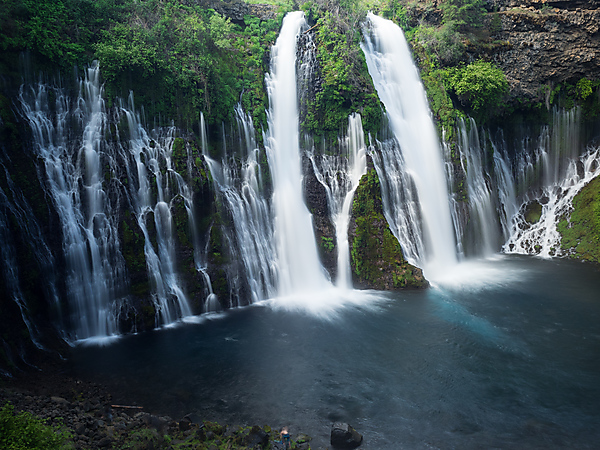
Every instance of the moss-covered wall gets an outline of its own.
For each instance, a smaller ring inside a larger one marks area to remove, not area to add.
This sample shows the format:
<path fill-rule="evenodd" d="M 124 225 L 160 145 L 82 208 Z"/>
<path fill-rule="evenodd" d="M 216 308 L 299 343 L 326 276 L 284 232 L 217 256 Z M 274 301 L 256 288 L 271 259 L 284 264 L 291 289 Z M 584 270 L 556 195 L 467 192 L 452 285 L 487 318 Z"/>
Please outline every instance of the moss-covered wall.
<path fill-rule="evenodd" d="M 568 252 L 571 257 L 582 260 L 600 263 L 600 177 L 596 177 L 589 183 L 577 194 L 573 200 L 573 210 L 569 218 L 564 218 L 559 222 L 557 227 L 561 236 L 561 246 L 562 250 Z"/>
<path fill-rule="evenodd" d="M 367 173 L 361 179 L 353 200 L 352 213 L 349 229 L 349 239 L 351 258 L 352 279 L 356 287 L 384 290 L 392 290 L 422 288 L 428 286 L 428 282 L 424 279 L 421 269 L 411 265 L 404 259 L 399 242 L 392 233 L 384 216 L 379 179 L 376 172 L 371 163 Z"/>

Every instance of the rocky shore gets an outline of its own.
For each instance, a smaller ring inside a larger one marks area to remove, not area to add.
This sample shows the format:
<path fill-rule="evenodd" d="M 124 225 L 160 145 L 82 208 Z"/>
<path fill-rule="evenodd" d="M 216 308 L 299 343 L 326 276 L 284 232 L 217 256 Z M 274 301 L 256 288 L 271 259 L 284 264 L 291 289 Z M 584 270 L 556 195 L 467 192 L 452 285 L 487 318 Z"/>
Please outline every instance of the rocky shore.
<path fill-rule="evenodd" d="M 70 436 L 66 448 L 81 449 L 202 449 L 210 450 L 229 449 L 283 449 L 283 445 L 279 442 L 280 432 L 267 426 L 234 426 L 214 423 L 192 414 L 176 419 L 163 415 L 155 411 L 147 411 L 141 406 L 120 404 L 104 386 L 72 377 L 64 365 L 55 365 L 42 370 L 28 373 L 14 379 L 0 379 L 0 408 L 8 403 L 13 404 L 15 413 L 26 411 L 46 421 L 48 425 L 67 431 Z M 310 450 L 310 437 L 303 434 L 291 435 L 295 450 Z"/>

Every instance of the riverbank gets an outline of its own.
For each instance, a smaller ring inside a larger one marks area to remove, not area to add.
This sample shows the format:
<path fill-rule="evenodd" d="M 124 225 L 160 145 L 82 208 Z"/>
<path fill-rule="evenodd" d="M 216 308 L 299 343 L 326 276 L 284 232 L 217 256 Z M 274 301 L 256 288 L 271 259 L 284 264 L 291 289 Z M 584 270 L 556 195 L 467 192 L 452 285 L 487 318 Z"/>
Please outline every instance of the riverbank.
<path fill-rule="evenodd" d="M 214 450 L 225 448 L 232 450 L 252 448 L 276 450 L 282 448 L 279 442 L 279 431 L 266 426 L 238 426 L 217 424 L 192 414 L 176 419 L 163 415 L 158 411 L 149 411 L 142 405 L 121 403 L 106 386 L 74 377 L 68 361 L 45 363 L 44 368 L 19 375 L 12 379 L 1 379 L 0 384 L 0 407 L 9 404 L 13 405 L 15 413 L 26 411 L 43 420 L 50 426 L 66 431 L 69 437 L 65 448 L 82 449 L 200 449 Z M 301 434 L 292 437 L 297 449 L 310 450 L 309 436 Z"/>

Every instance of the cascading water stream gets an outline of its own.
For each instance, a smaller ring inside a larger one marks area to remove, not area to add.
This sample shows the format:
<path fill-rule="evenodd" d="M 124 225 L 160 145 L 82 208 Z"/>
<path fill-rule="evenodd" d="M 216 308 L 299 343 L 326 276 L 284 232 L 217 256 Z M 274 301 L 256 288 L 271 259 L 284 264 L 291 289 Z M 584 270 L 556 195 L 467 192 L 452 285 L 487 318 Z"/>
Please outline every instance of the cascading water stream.
<path fill-rule="evenodd" d="M 577 159 L 571 159 L 566 170 L 566 174 L 560 182 L 544 188 L 539 199 L 541 206 L 541 216 L 535 223 L 529 223 L 524 213 L 525 205 L 530 202 L 526 200 L 520 211 L 513 217 L 513 233 L 505 244 L 503 249 L 506 253 L 533 254 L 546 258 L 563 255 L 561 248 L 561 238 L 557 228 L 558 223 L 564 218 L 569 216 L 572 209 L 572 202 L 574 197 L 587 183 L 600 174 L 600 149 L 594 149 Z"/>
<path fill-rule="evenodd" d="M 366 172 L 366 148 L 362 126 L 361 116 L 355 113 L 349 117 L 347 136 L 339 143 L 343 153 L 337 156 L 322 155 L 310 157 L 315 174 L 318 180 L 326 189 L 329 208 L 331 215 L 331 220 L 335 227 L 336 233 L 336 246 L 338 250 L 337 267 L 337 277 L 336 284 L 338 288 L 352 289 L 350 261 L 350 254 L 348 240 L 348 228 L 353 197 L 362 175 Z"/>
<path fill-rule="evenodd" d="M 135 112 L 132 95 L 127 108 L 121 108 L 127 119 L 129 131 L 128 149 L 135 162 L 135 173 L 128 167 L 129 178 L 138 180 L 139 186 L 132 195 L 137 222 L 145 237 L 144 252 L 148 273 L 154 293 L 154 297 L 158 315 L 158 325 L 170 324 L 180 318 L 191 315 L 188 299 L 183 291 L 175 265 L 174 225 L 171 210 L 171 204 L 178 196 L 183 198 L 190 224 L 194 228 L 191 191 L 181 176 L 173 169 L 172 152 L 175 131 L 173 127 L 167 130 L 167 135 L 161 138 L 151 139 L 141 124 L 138 116 Z M 150 220 L 156 231 L 156 249 L 153 243 L 148 227 Z M 161 170 L 161 166 L 165 166 L 165 170 Z"/>
<path fill-rule="evenodd" d="M 384 207 L 393 232 L 399 240 L 407 256 L 427 271 L 426 275 L 431 277 L 457 264 L 457 255 L 441 151 L 437 133 L 429 110 L 425 93 L 405 39 L 401 29 L 392 22 L 369 13 L 367 27 L 364 32 L 365 40 L 361 45 L 366 57 L 368 69 L 380 98 L 385 105 L 390 126 L 398 145 L 388 144 L 381 146 L 381 159 L 374 158 L 380 178 L 387 178 L 381 183 L 386 185 L 388 193 L 383 195 Z M 400 206 L 394 204 L 387 194 L 401 191 Z M 411 212 L 410 224 L 406 224 L 400 214 Z M 424 245 L 413 245 L 417 234 Z M 417 201 L 420 206 L 417 212 L 414 206 Z M 400 178 L 394 177 L 400 172 L 404 174 Z"/>
<path fill-rule="evenodd" d="M 31 128 L 34 142 L 34 150 L 42 162 L 41 180 L 49 193 L 60 219 L 66 268 L 66 290 L 72 315 L 71 326 L 75 339 L 101 338 L 118 334 L 119 316 L 129 308 L 129 279 L 119 237 L 122 206 L 131 207 L 144 238 L 144 254 L 156 312 L 156 325 L 166 325 L 192 313 L 177 274 L 172 210 L 174 202 L 181 200 L 185 208 L 196 255 L 197 240 L 191 188 L 173 166 L 171 158 L 175 128 L 169 129 L 166 134 L 150 139 L 135 113 L 131 96 L 128 106 L 121 106 L 118 114 L 126 115 L 128 139 L 121 143 L 117 132 L 113 141 L 105 139 L 110 133 L 99 81 L 99 68 L 94 64 L 80 83 L 80 94 L 73 107 L 62 89 L 50 88 L 42 83 L 21 89 L 20 100 L 23 113 Z M 82 131 L 77 140 L 70 137 L 74 120 Z M 55 104 L 49 104 L 49 89 L 56 99 Z M 153 233 L 147 229 L 151 221 Z"/>
<path fill-rule="evenodd" d="M 490 256 L 498 251 L 500 246 L 496 204 L 492 187 L 492 182 L 483 161 L 484 152 L 481 147 L 477 126 L 474 120 L 470 118 L 468 127 L 464 120 L 460 119 L 457 127 L 458 133 L 458 151 L 461 169 L 464 175 L 466 193 L 468 200 L 470 236 L 464 236 L 465 229 L 461 229 L 460 238 L 465 247 L 465 240 L 471 240 L 473 245 L 467 246 L 468 256 Z"/>
<path fill-rule="evenodd" d="M 278 295 L 284 295 L 321 291 L 329 285 L 325 273 L 318 257 L 311 217 L 303 198 L 299 137 L 299 125 L 296 80 L 296 48 L 298 35 L 306 23 L 303 12 L 290 12 L 284 19 L 280 34 L 271 52 L 271 72 L 265 79 L 269 100 L 268 122 L 269 126 L 264 139 L 273 181 L 274 234 L 277 245 L 277 259 L 279 266 Z"/>
<path fill-rule="evenodd" d="M 69 112 L 69 100 L 59 89 L 56 93 L 55 118 L 53 118 L 48 99 L 48 88 L 41 83 L 27 91 L 22 88 L 20 98 L 22 108 L 32 130 L 36 152 L 43 161 L 45 172 L 45 182 L 53 200 L 61 221 L 63 245 L 67 267 L 67 292 L 74 313 L 73 318 L 76 339 L 114 335 L 117 331 L 115 300 L 118 304 L 125 294 L 126 285 L 124 261 L 120 252 L 117 228 L 102 185 L 102 159 L 104 142 L 103 135 L 106 120 L 97 65 L 87 70 L 85 80 L 81 81 L 80 95 L 77 101 L 77 108 L 73 113 Z M 70 149 L 66 138 L 67 120 L 72 114 L 78 119 L 83 130 L 79 149 Z"/>
<path fill-rule="evenodd" d="M 237 248 L 243 263 L 253 302 L 273 297 L 277 292 L 277 257 L 273 243 L 274 238 L 272 212 L 269 203 L 265 197 L 265 189 L 263 184 L 261 167 L 258 161 L 259 150 L 255 140 L 252 118 L 242 110 L 238 104 L 235 111 L 240 139 L 241 163 L 237 162 L 235 156 L 225 153 L 220 163 L 210 158 L 204 147 L 203 152 L 213 178 L 218 195 L 223 199 L 232 220 Z"/>

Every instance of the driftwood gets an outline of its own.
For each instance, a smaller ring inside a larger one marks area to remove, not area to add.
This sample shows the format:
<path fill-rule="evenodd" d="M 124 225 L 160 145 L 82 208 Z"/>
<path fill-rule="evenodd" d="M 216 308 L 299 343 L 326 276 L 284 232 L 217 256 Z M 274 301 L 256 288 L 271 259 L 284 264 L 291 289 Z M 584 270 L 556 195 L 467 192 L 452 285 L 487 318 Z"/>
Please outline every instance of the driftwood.
<path fill-rule="evenodd" d="M 112 409 L 113 408 L 130 409 L 143 409 L 143 407 L 139 406 L 135 406 L 117 405 L 110 405 Z"/>

